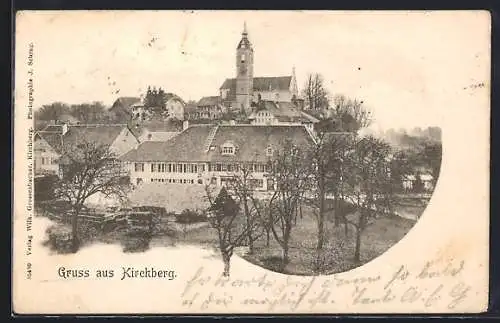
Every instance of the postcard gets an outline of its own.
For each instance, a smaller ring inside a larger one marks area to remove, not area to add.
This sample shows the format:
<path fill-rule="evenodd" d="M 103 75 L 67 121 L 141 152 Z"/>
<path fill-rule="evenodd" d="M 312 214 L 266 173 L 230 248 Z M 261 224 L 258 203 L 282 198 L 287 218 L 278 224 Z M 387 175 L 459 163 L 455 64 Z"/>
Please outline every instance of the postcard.
<path fill-rule="evenodd" d="M 21 11 L 16 14 L 15 35 L 13 249 L 13 313 L 18 314 L 249 314 L 476 313 L 487 311 L 489 271 L 490 37 L 491 19 L 488 11 L 103 11 Z"/>

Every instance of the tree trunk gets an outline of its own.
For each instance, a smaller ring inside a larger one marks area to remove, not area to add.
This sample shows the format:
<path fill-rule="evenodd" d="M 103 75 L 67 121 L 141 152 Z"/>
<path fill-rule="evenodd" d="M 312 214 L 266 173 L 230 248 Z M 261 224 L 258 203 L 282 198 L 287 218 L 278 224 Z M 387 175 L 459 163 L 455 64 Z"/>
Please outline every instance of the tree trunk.
<path fill-rule="evenodd" d="M 266 247 L 269 247 L 270 245 L 270 229 L 268 226 L 266 229 Z"/>
<path fill-rule="evenodd" d="M 354 260 L 356 263 L 360 263 L 360 253 L 361 235 L 361 230 L 358 228 L 356 228 L 356 240 L 355 247 Z"/>
<path fill-rule="evenodd" d="M 289 250 L 288 243 L 285 243 L 285 244 L 282 251 L 283 252 L 282 257 L 281 271 L 283 271 L 288 263 L 289 261 Z"/>
<path fill-rule="evenodd" d="M 320 201 L 318 219 L 318 225 L 317 230 L 318 228 L 317 247 L 316 246 L 317 252 L 318 252 L 322 250 L 323 249 L 324 241 L 324 235 L 325 237 L 324 231 L 325 209 L 325 188 L 324 179 L 321 179 L 320 186 Z"/>
<path fill-rule="evenodd" d="M 225 252 L 222 252 L 222 255 L 224 266 L 223 276 L 225 277 L 229 277 L 230 275 L 230 258 L 231 258 L 229 254 Z"/>
<path fill-rule="evenodd" d="M 282 264 L 282 270 L 284 270 L 285 266 L 288 264 L 289 260 L 289 246 L 290 232 L 291 226 L 289 226 L 289 228 L 285 230 L 285 233 L 283 237 L 283 243 L 282 247 L 283 251 Z"/>
<path fill-rule="evenodd" d="M 244 205 L 244 209 L 246 217 L 247 232 L 247 236 L 249 249 L 249 254 L 253 254 L 254 252 L 253 240 L 252 233 L 253 235 L 252 222 L 251 215 L 248 208 L 247 200 L 245 198 Z"/>
<path fill-rule="evenodd" d="M 344 216 L 343 219 L 344 225 L 345 237 L 347 238 L 349 234 L 348 235 L 349 231 L 349 228 L 346 216 Z"/>
<path fill-rule="evenodd" d="M 78 218 L 80 211 L 80 207 L 75 207 L 71 223 L 72 227 L 72 239 L 71 250 L 74 254 L 78 251 L 80 244 L 79 238 L 78 235 Z"/>
<path fill-rule="evenodd" d="M 339 226 L 340 222 L 340 211 L 338 197 L 335 193 L 334 198 L 334 208 L 333 206 L 334 212 L 334 226 L 337 227 Z"/>

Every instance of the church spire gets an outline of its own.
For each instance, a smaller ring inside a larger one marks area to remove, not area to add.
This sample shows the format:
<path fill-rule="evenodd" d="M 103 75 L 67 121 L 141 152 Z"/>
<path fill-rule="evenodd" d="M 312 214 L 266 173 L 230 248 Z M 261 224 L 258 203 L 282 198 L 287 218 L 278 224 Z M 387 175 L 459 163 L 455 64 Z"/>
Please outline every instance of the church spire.
<path fill-rule="evenodd" d="M 244 21 L 244 23 L 242 35 L 245 37 L 248 35 L 246 21 Z"/>
<path fill-rule="evenodd" d="M 296 76 L 295 70 L 295 66 L 292 67 L 291 84 L 291 91 L 293 96 L 297 97 L 298 95 L 298 90 Z"/>

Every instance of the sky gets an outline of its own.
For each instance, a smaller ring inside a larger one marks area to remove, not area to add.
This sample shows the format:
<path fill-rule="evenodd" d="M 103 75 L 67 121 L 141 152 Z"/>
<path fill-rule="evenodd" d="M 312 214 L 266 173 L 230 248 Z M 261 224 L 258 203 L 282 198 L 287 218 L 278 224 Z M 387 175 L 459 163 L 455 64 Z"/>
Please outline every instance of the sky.
<path fill-rule="evenodd" d="M 245 21 L 254 51 L 254 76 L 273 76 L 290 75 L 294 66 L 300 91 L 308 73 L 322 73 L 331 95 L 340 94 L 363 101 L 374 113 L 374 127 L 379 129 L 439 126 L 443 118 L 454 111 L 450 108 L 467 89 L 481 82 L 489 84 L 489 51 L 488 14 L 484 12 L 405 12 L 261 11 L 188 11 L 48 12 L 24 12 L 17 16 L 16 57 L 26 56 L 28 43 L 33 42 L 34 76 L 34 107 L 57 101 L 76 103 L 100 101 L 109 106 L 120 96 L 139 96 L 150 84 L 180 95 L 185 100 L 198 100 L 203 96 L 216 95 L 225 78 L 235 77 L 235 53 Z M 16 64 L 24 64 L 20 58 Z"/>

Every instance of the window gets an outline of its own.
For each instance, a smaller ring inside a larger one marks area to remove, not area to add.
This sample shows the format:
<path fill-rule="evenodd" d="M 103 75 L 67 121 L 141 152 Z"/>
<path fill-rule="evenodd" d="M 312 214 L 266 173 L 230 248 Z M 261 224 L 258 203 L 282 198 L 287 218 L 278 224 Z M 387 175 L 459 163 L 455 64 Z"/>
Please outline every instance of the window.
<path fill-rule="evenodd" d="M 234 146 L 229 144 L 225 144 L 222 148 L 222 154 L 225 155 L 234 155 L 234 150 L 235 152 Z"/>
<path fill-rule="evenodd" d="M 41 159 L 41 163 L 42 165 L 46 164 L 46 158 L 42 157 Z"/>
<path fill-rule="evenodd" d="M 265 182 L 261 179 L 251 179 L 250 182 L 250 186 L 254 188 L 262 188 L 262 187 L 264 183 Z"/>
<path fill-rule="evenodd" d="M 182 164 L 177 164 L 176 170 L 177 171 L 175 172 L 182 173 Z"/>
<path fill-rule="evenodd" d="M 202 179 L 198 179 L 198 184 L 203 184 L 203 180 Z"/>
<path fill-rule="evenodd" d="M 267 146 L 269 147 L 266 148 L 266 156 L 273 156 L 273 151 L 272 147 Z"/>
<path fill-rule="evenodd" d="M 135 172 L 144 172 L 144 163 L 135 163 Z"/>
<path fill-rule="evenodd" d="M 152 163 L 151 166 L 151 172 L 156 172 L 157 170 L 157 165 L 154 163 Z"/>
<path fill-rule="evenodd" d="M 274 190 L 274 180 L 272 179 L 267 179 L 267 189 L 270 190 Z"/>

